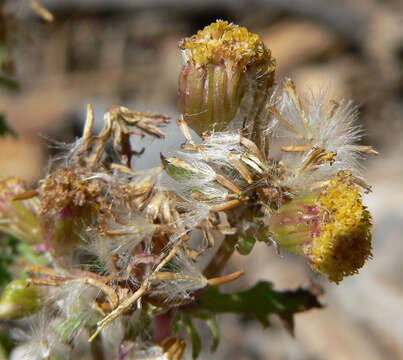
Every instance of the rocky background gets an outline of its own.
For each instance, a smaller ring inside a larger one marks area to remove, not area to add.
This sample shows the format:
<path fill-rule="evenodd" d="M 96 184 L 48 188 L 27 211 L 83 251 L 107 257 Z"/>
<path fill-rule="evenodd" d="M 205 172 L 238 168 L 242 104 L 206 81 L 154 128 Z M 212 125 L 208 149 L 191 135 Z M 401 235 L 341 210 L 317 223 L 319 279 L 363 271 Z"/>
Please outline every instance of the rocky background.
<path fill-rule="evenodd" d="M 272 249 L 259 243 L 249 257 L 235 255 L 227 270 L 246 269 L 246 275 L 234 286 L 243 290 L 260 279 L 271 280 L 278 289 L 294 288 L 314 281 L 324 287 L 322 301 L 327 308 L 296 315 L 295 337 L 289 336 L 278 319 L 273 318 L 271 327 L 265 330 L 251 319 L 226 316 L 220 317 L 221 345 L 213 356 L 206 349 L 201 358 L 245 360 L 282 359 L 302 360 L 309 359 L 403 359 L 403 272 L 401 267 L 403 255 L 403 117 L 403 2 L 399 0 L 199 0 L 43 0 L 39 1 L 54 15 L 54 22 L 46 23 L 22 0 L 5 1 L 7 12 L 13 13 L 14 21 L 7 21 L 8 32 L 12 34 L 14 67 L 12 76 L 20 85 L 14 89 L 0 87 L 0 111 L 20 137 L 0 138 L 0 173 L 2 177 L 16 175 L 33 183 L 45 173 L 48 156 L 57 152 L 61 142 L 68 142 L 80 135 L 87 103 L 92 103 L 100 126 L 104 111 L 111 105 L 119 103 L 136 110 L 163 112 L 176 117 L 177 78 L 182 61 L 177 46 L 178 41 L 217 19 L 224 19 L 247 27 L 250 31 L 259 33 L 278 61 L 277 82 L 288 75 L 296 82 L 298 89 L 326 90 L 333 99 L 353 98 L 361 108 L 360 121 L 365 130 L 364 144 L 374 145 L 381 155 L 366 162 L 366 176 L 374 191 L 365 198 L 374 218 L 374 256 L 359 275 L 345 280 L 338 286 L 329 284 L 315 276 L 301 260 L 284 253 L 279 255 Z M 140 149 L 145 145 L 145 155 L 134 164 L 138 168 L 158 163 L 160 150 L 168 154 L 170 148 L 183 141 L 172 124 L 166 131 L 169 142 L 163 144 L 157 140 L 143 144 L 133 138 L 134 147 Z"/>

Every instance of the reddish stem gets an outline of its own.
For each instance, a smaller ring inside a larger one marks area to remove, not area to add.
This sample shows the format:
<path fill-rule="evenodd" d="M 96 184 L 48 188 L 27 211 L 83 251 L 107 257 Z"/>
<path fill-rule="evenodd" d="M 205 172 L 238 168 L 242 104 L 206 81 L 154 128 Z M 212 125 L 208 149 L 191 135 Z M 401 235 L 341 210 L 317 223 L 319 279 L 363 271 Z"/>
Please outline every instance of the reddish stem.
<path fill-rule="evenodd" d="M 158 315 L 154 317 L 154 341 L 155 343 L 159 343 L 166 338 L 171 336 L 172 334 L 171 329 L 172 325 L 173 315 L 172 310 L 170 310 L 161 315 Z"/>

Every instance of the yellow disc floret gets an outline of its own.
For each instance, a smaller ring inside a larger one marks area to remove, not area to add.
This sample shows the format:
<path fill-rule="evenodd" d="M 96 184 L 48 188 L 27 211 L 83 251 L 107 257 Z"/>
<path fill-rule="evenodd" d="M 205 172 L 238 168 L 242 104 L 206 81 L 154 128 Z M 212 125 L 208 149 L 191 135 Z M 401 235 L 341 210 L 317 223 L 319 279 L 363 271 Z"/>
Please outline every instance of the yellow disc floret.
<path fill-rule="evenodd" d="M 355 274 L 364 264 L 367 258 L 371 256 L 371 249 L 372 227 L 370 214 L 362 204 L 361 197 L 358 187 L 351 181 L 351 175 L 347 172 L 342 172 L 337 175 L 320 195 L 318 199 L 321 216 L 320 226 L 319 230 L 312 240 L 311 246 L 309 246 L 306 252 L 311 261 L 311 267 L 318 272 L 328 276 L 330 281 L 338 283 L 346 276 Z"/>
<path fill-rule="evenodd" d="M 188 60 L 196 63 L 201 66 L 211 63 L 218 64 L 229 60 L 244 66 L 250 63 L 259 62 L 267 62 L 274 72 L 274 60 L 271 56 L 270 50 L 265 46 L 258 35 L 250 32 L 244 27 L 228 23 L 227 21 L 218 20 L 191 37 L 183 40 L 180 45 L 180 48 L 185 51 Z"/>

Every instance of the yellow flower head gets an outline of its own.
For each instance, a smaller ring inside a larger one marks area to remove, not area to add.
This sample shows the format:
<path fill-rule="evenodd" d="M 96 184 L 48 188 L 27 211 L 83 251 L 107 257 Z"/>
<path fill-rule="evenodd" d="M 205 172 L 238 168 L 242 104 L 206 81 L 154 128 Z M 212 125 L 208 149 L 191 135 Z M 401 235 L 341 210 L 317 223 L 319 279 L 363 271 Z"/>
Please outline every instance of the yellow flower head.
<path fill-rule="evenodd" d="M 328 276 L 329 280 L 338 283 L 346 276 L 356 274 L 371 254 L 372 227 L 370 214 L 362 204 L 361 197 L 358 186 L 354 182 L 350 172 L 341 172 L 332 179 L 325 189 L 309 196 L 294 199 L 283 205 L 279 209 L 270 219 L 270 230 L 274 241 L 280 246 L 294 253 L 305 256 L 309 261 L 311 268 L 323 275 Z"/>
<path fill-rule="evenodd" d="M 310 245 L 303 248 L 305 254 L 309 257 L 311 267 L 318 272 L 328 276 L 330 281 L 338 283 L 346 276 L 356 274 L 371 254 L 372 227 L 370 214 L 363 205 L 358 187 L 351 180 L 351 175 L 347 172 L 342 172 L 332 179 L 324 191 L 319 195 L 318 202 L 320 227 L 313 234 L 312 241 Z"/>
<path fill-rule="evenodd" d="M 204 132 L 210 130 L 220 131 L 226 127 L 236 116 L 248 125 L 255 123 L 257 109 L 263 109 L 270 94 L 274 83 L 275 61 L 270 51 L 263 43 L 257 34 L 250 33 L 246 28 L 219 20 L 190 37 L 182 40 L 179 45 L 184 61 L 178 83 L 178 109 L 190 127 L 200 135 Z"/>
<path fill-rule="evenodd" d="M 189 60 L 196 63 L 201 66 L 211 63 L 218 64 L 229 60 L 235 63 L 240 63 L 242 67 L 250 63 L 261 62 L 266 62 L 274 68 L 274 61 L 269 50 L 263 43 L 257 34 L 251 33 L 244 27 L 228 23 L 227 21 L 218 20 L 218 21 L 200 30 L 196 34 L 189 38 L 184 39 L 180 44 L 180 48 L 186 52 Z"/>

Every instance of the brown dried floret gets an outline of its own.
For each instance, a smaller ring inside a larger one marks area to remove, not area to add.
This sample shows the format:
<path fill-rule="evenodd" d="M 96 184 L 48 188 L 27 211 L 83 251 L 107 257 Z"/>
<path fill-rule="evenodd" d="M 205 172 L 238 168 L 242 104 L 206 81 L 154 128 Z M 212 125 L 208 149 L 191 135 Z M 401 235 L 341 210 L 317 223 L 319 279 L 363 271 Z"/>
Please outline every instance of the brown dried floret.
<path fill-rule="evenodd" d="M 105 185 L 101 179 L 93 179 L 89 180 L 83 169 L 60 168 L 46 177 L 41 183 L 39 190 L 40 204 L 41 214 L 56 214 L 68 208 L 80 208 L 87 207 L 96 209 L 105 203 Z"/>

